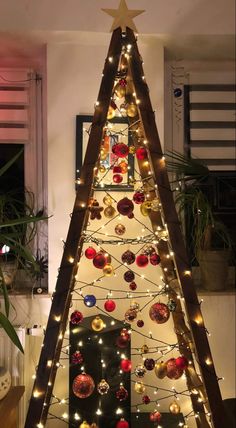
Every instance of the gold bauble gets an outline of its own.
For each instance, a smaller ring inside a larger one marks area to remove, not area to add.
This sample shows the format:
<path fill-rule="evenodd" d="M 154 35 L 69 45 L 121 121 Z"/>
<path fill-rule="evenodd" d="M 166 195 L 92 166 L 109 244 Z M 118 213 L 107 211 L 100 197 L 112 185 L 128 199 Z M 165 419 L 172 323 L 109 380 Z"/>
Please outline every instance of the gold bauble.
<path fill-rule="evenodd" d="M 135 301 L 131 301 L 130 305 L 130 309 L 137 310 L 139 310 L 140 305 L 139 304 L 139 303 Z"/>
<path fill-rule="evenodd" d="M 109 277 L 113 275 L 114 274 L 114 270 L 112 266 L 110 264 L 106 264 L 103 269 L 103 274 L 107 277 Z"/>
<path fill-rule="evenodd" d="M 104 326 L 105 328 L 104 321 L 98 316 L 97 316 L 92 320 L 91 325 L 91 326 L 93 330 L 98 332 L 102 330 L 103 330 Z"/>
<path fill-rule="evenodd" d="M 106 167 L 104 165 L 100 165 L 99 168 L 99 172 L 103 174 L 106 172 Z"/>
<path fill-rule="evenodd" d="M 107 218 L 113 218 L 115 216 L 116 212 L 115 208 L 110 205 L 111 206 L 107 206 L 107 208 L 105 208 L 104 212 L 104 216 Z"/>
<path fill-rule="evenodd" d="M 80 424 L 79 428 L 91 428 L 89 424 L 85 421 L 83 421 L 82 424 Z"/>
<path fill-rule="evenodd" d="M 131 104 L 128 104 L 126 108 L 127 108 L 127 115 L 130 117 L 135 117 L 138 113 L 137 106 L 133 103 L 129 103 Z"/>
<path fill-rule="evenodd" d="M 119 84 L 119 82 L 115 85 L 114 90 L 114 91 L 118 98 L 123 98 L 125 96 L 126 92 L 126 91 L 125 87 Z"/>
<path fill-rule="evenodd" d="M 105 160 L 107 158 L 108 152 L 106 149 L 102 148 L 100 151 L 100 158 L 101 160 Z"/>
<path fill-rule="evenodd" d="M 110 105 L 108 110 L 107 117 L 108 120 L 114 118 L 115 116 L 115 111 L 113 107 L 111 106 Z"/>
<path fill-rule="evenodd" d="M 144 393 L 146 388 L 145 387 L 143 383 L 144 382 L 136 382 L 134 386 L 134 388 L 135 392 L 139 394 L 143 394 Z"/>
<path fill-rule="evenodd" d="M 120 162 L 118 166 L 122 167 L 121 168 L 121 173 L 123 174 L 127 173 L 128 167 L 128 165 L 126 161 L 121 161 L 123 162 Z"/>
<path fill-rule="evenodd" d="M 136 147 L 132 145 L 133 146 L 129 146 L 129 153 L 131 154 L 135 154 L 136 152 Z"/>
<path fill-rule="evenodd" d="M 171 403 L 169 407 L 170 412 L 173 414 L 179 414 L 181 409 L 179 405 L 176 401 L 175 401 Z"/>
<path fill-rule="evenodd" d="M 150 208 L 151 208 L 150 206 L 150 202 L 144 201 L 146 202 L 143 202 L 140 206 L 140 211 L 143 216 L 148 216 Z"/>
<path fill-rule="evenodd" d="M 161 362 L 156 363 L 155 368 L 155 372 L 156 376 L 160 379 L 162 379 L 166 376 L 167 372 L 167 366 L 165 362 L 161 361 Z"/>
<path fill-rule="evenodd" d="M 108 195 L 106 195 L 103 199 L 103 203 L 108 206 L 112 205 L 113 199 Z"/>
<path fill-rule="evenodd" d="M 149 349 L 147 345 L 145 344 L 144 344 L 141 349 L 141 352 L 144 353 L 148 353 L 149 351 Z"/>

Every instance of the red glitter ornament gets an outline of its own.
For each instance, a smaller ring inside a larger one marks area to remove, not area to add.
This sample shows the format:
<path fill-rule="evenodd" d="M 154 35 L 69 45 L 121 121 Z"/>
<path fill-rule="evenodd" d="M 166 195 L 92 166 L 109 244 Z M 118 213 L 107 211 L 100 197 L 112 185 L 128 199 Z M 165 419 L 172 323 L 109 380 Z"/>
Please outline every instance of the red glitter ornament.
<path fill-rule="evenodd" d="M 133 271 L 129 270 L 130 271 L 126 271 L 124 274 L 124 276 L 123 276 L 125 281 L 127 282 L 131 282 L 135 279 L 135 275 Z"/>
<path fill-rule="evenodd" d="M 76 376 L 73 382 L 72 388 L 73 392 L 78 398 L 82 398 L 83 399 L 88 397 L 93 393 L 95 386 L 93 378 L 89 375 L 85 373 L 79 374 L 81 375 Z"/>
<path fill-rule="evenodd" d="M 149 404 L 151 400 L 149 396 L 148 395 L 144 395 L 142 398 L 142 402 L 147 405 L 148 404 Z"/>
<path fill-rule="evenodd" d="M 123 349 L 127 347 L 130 340 L 123 336 L 118 336 L 116 340 L 116 344 L 119 348 Z"/>
<path fill-rule="evenodd" d="M 134 263 L 135 259 L 135 255 L 132 251 L 128 250 L 124 252 L 121 257 L 123 263 L 125 263 L 129 265 L 133 263 Z"/>
<path fill-rule="evenodd" d="M 145 147 L 139 147 L 136 151 L 136 156 L 138 160 L 143 160 L 147 159 L 147 151 Z"/>
<path fill-rule="evenodd" d="M 123 359 L 122 361 L 121 359 L 120 367 L 123 372 L 130 372 L 132 367 L 132 364 L 131 360 L 127 359 Z"/>
<path fill-rule="evenodd" d="M 83 363 L 83 357 L 80 351 L 76 351 L 72 354 L 71 359 L 71 363 L 74 364 L 79 364 Z"/>
<path fill-rule="evenodd" d="M 104 255 L 104 254 L 100 252 L 98 253 L 97 253 L 95 257 L 93 259 L 93 264 L 96 268 L 101 269 L 105 268 L 104 267 L 107 263 L 107 259 Z"/>
<path fill-rule="evenodd" d="M 122 386 L 121 385 L 118 391 L 116 391 L 116 397 L 120 402 L 121 400 L 121 402 L 126 400 L 128 397 L 128 391 Z"/>
<path fill-rule="evenodd" d="M 140 328 L 142 328 L 144 325 L 144 321 L 142 320 L 138 320 L 137 322 L 137 326 Z"/>
<path fill-rule="evenodd" d="M 121 419 L 121 420 L 117 422 L 116 427 L 117 428 L 129 428 L 129 424 L 125 419 Z"/>
<path fill-rule="evenodd" d="M 130 213 L 129 213 L 127 217 L 130 219 L 134 218 L 134 213 L 132 212 Z"/>
<path fill-rule="evenodd" d="M 136 283 L 132 281 L 129 285 L 129 288 L 133 291 L 137 289 L 137 284 Z"/>
<path fill-rule="evenodd" d="M 166 374 L 168 378 L 177 380 L 178 379 L 183 375 L 183 369 L 179 368 L 176 364 L 176 360 L 175 358 L 171 358 L 166 362 L 166 366 L 167 372 Z"/>
<path fill-rule="evenodd" d="M 123 87 L 126 87 L 127 83 L 127 80 L 125 78 L 121 78 L 119 81 L 119 85 Z"/>
<path fill-rule="evenodd" d="M 138 267 L 146 267 L 148 264 L 148 258 L 145 254 L 141 254 L 137 256 L 136 259 L 136 263 Z"/>
<path fill-rule="evenodd" d="M 157 324 L 161 324 L 167 322 L 168 318 L 169 320 L 170 312 L 168 306 L 163 303 L 156 303 L 152 305 L 149 311 L 149 315 L 151 319 L 152 320 L 156 322 Z"/>
<path fill-rule="evenodd" d="M 130 340 L 130 335 L 129 331 L 125 328 L 123 328 L 120 333 L 120 336 L 124 337 L 128 340 Z"/>
<path fill-rule="evenodd" d="M 117 157 L 121 157 L 122 158 L 128 156 L 129 152 L 129 148 L 126 144 L 122 143 L 117 143 L 112 146 L 112 151 Z"/>
<path fill-rule="evenodd" d="M 160 263 L 161 259 L 159 255 L 160 254 L 154 253 L 152 253 L 149 258 L 151 264 L 154 265 L 158 265 Z"/>
<path fill-rule="evenodd" d="M 157 411 L 153 411 L 155 412 L 150 413 L 150 421 L 155 422 L 159 422 L 161 419 L 161 414 Z"/>
<path fill-rule="evenodd" d="M 77 310 L 75 311 L 71 314 L 70 319 L 71 323 L 77 325 L 81 323 L 83 319 L 83 314 L 79 311 Z"/>
<path fill-rule="evenodd" d="M 122 175 L 118 174 L 114 174 L 113 177 L 113 182 L 117 184 L 121 183 L 123 180 L 123 179 Z"/>
<path fill-rule="evenodd" d="M 115 174 L 119 173 L 118 174 L 122 173 L 122 168 L 119 166 L 114 166 L 113 169 L 113 173 Z"/>
<path fill-rule="evenodd" d="M 188 362 L 187 358 L 183 356 L 180 356 L 175 359 L 176 367 L 182 370 L 185 370 L 188 366 Z"/>
<path fill-rule="evenodd" d="M 96 250 L 92 247 L 88 247 L 85 251 L 85 257 L 88 259 L 93 259 L 96 255 L 97 254 Z"/>
<path fill-rule="evenodd" d="M 117 203 L 117 209 L 120 214 L 125 216 L 129 216 L 133 212 L 134 208 L 134 205 L 132 201 L 126 197 L 122 199 Z"/>
<path fill-rule="evenodd" d="M 146 369 L 150 371 L 154 369 L 155 365 L 155 360 L 151 358 L 148 358 L 144 360 L 144 365 Z"/>
<path fill-rule="evenodd" d="M 107 300 L 104 304 L 104 307 L 107 312 L 113 312 L 115 310 L 116 306 L 116 305 L 115 301 L 111 300 Z"/>
<path fill-rule="evenodd" d="M 138 191 L 134 193 L 133 197 L 133 201 L 137 204 L 142 204 L 145 200 L 145 196 L 143 192 L 139 191 Z"/>

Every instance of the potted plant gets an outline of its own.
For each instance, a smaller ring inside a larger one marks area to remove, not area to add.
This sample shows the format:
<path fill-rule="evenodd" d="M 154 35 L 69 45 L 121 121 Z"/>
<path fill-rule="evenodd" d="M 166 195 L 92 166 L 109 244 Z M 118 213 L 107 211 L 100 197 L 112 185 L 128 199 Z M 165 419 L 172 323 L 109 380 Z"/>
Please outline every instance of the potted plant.
<path fill-rule="evenodd" d="M 219 220 L 214 213 L 210 202 L 203 190 L 210 173 L 207 167 L 200 161 L 196 159 L 189 158 L 177 152 L 167 152 L 167 163 L 169 171 L 175 174 L 176 178 L 172 183 L 177 184 L 175 200 L 178 208 L 179 213 L 185 225 L 185 233 L 189 241 L 189 251 L 197 261 L 200 267 L 201 285 L 208 290 L 220 290 L 224 289 L 227 283 L 228 271 L 228 263 L 230 258 L 233 243 L 229 232 L 223 222 Z"/>
<path fill-rule="evenodd" d="M 34 214 L 32 194 L 24 189 L 19 198 L 19 189 L 12 189 L 8 191 L 0 191 L 0 293 L 3 297 L 4 311 L 0 310 L 0 325 L 18 348 L 23 351 L 22 347 L 13 326 L 9 320 L 9 313 L 10 305 L 8 291 L 10 283 L 9 279 L 10 275 L 6 268 L 8 262 L 13 263 L 16 269 L 21 268 L 32 278 L 40 279 L 47 270 L 47 262 L 45 258 L 34 255 L 32 243 L 36 233 L 36 226 L 38 222 L 46 219 L 42 211 Z M 0 168 L 0 179 L 16 161 L 22 153 L 22 149 L 8 162 L 4 166 Z"/>

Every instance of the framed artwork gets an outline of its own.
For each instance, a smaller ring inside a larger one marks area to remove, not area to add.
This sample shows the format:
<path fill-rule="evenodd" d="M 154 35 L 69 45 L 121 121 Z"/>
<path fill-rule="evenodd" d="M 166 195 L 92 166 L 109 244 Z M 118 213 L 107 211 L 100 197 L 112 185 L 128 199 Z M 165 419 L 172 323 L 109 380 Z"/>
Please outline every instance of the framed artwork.
<path fill-rule="evenodd" d="M 132 179 L 134 175 L 134 158 L 132 154 L 128 154 L 128 156 L 123 158 L 119 158 L 113 153 L 112 148 L 114 145 L 121 142 L 129 146 L 131 145 L 131 141 L 128 121 L 127 118 L 122 117 L 112 119 L 107 122 L 106 132 L 104 133 L 102 155 L 100 162 L 99 169 L 95 186 L 95 190 L 120 191 L 133 191 L 133 184 Z M 76 118 L 76 183 L 80 177 L 81 169 L 85 155 L 92 123 L 93 116 L 85 115 L 78 115 Z M 120 170 L 119 164 L 123 165 L 122 173 L 115 173 Z"/>

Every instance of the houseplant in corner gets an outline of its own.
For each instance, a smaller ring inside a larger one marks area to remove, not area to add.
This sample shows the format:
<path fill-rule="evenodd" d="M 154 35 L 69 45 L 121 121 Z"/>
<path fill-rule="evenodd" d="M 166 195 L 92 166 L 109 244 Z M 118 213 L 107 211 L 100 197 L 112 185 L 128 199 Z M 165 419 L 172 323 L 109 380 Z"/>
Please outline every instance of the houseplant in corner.
<path fill-rule="evenodd" d="M 16 268 L 21 267 L 29 275 L 33 278 L 42 276 L 46 269 L 46 260 L 38 257 L 34 255 L 32 247 L 30 245 L 36 233 L 36 226 L 38 222 L 48 218 L 41 212 L 35 214 L 28 198 L 31 194 L 23 188 L 22 198 L 17 197 L 18 189 L 6 191 L 0 189 L 0 294 L 3 298 L 3 310 L 0 306 L 0 326 L 4 329 L 6 333 L 16 346 L 23 352 L 22 347 L 14 328 L 9 319 L 10 303 L 8 292 L 9 280 L 9 276 L 5 268 L 8 258 L 15 263 Z M 16 161 L 22 153 L 21 149 L 10 161 L 0 168 L 0 179 Z"/>
<path fill-rule="evenodd" d="M 178 183 L 175 198 L 179 213 L 185 227 L 186 237 L 188 238 L 189 250 L 198 263 L 200 268 L 201 284 L 204 288 L 211 291 L 216 290 L 223 290 L 227 284 L 228 270 L 228 263 L 231 256 L 233 243 L 229 232 L 223 222 L 219 220 L 214 213 L 210 202 L 203 189 L 207 182 L 210 172 L 206 166 L 199 160 L 187 157 L 177 152 L 167 152 L 167 163 L 169 171 L 175 174 L 175 179 L 172 183 Z"/>

